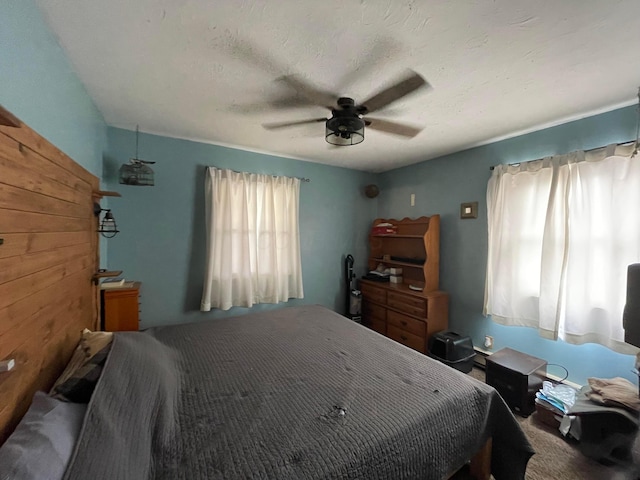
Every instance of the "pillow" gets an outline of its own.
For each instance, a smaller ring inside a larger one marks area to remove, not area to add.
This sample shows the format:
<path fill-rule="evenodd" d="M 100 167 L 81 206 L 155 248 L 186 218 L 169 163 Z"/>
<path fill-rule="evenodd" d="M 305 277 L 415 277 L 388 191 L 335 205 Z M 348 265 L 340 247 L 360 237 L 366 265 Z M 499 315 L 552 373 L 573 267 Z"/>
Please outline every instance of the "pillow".
<path fill-rule="evenodd" d="M 105 347 L 111 343 L 113 338 L 113 332 L 94 332 L 84 328 L 80 342 L 80 343 L 88 359 L 89 358 L 95 355 Z"/>
<path fill-rule="evenodd" d="M 109 344 L 93 356 L 89 358 L 86 362 L 61 381 L 57 382 L 54 386 L 51 393 L 53 397 L 63 401 L 79 403 L 88 403 L 102 372 L 102 369 L 110 350 L 111 344 Z"/>
<path fill-rule="evenodd" d="M 60 400 L 73 402 L 88 403 L 100 375 L 111 345 L 113 334 L 109 332 L 93 332 L 84 328 L 81 339 L 65 369 L 55 383 L 50 392 L 51 395 Z"/>
<path fill-rule="evenodd" d="M 0 479 L 24 480 L 61 479 L 71 456 L 82 425 L 87 405 L 67 403 L 57 400 L 49 396 L 44 392 L 36 392 L 32 404 L 14 432 L 0 449 Z"/>
<path fill-rule="evenodd" d="M 83 366 L 87 358 L 83 348 L 80 343 L 79 343 L 72 355 L 72 356 L 64 370 L 60 376 L 56 381 L 49 394 L 53 394 L 55 389 L 57 385 L 64 382 L 68 378 L 75 372 Z"/>

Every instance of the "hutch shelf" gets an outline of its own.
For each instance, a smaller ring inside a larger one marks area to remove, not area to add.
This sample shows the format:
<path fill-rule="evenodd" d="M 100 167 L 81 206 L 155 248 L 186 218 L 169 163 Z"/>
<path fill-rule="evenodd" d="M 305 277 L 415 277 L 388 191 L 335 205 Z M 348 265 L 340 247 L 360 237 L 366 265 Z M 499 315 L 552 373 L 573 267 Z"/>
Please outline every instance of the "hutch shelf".
<path fill-rule="evenodd" d="M 370 251 L 368 264 L 369 270 L 373 270 L 381 263 L 386 266 L 403 268 L 403 275 L 404 283 L 411 284 L 422 288 L 426 292 L 438 290 L 439 286 L 439 252 L 440 218 L 439 214 L 428 217 L 424 216 L 416 219 L 406 218 L 402 220 L 386 219 L 377 219 L 373 221 L 373 226 L 383 223 L 390 223 L 398 228 L 396 234 L 370 234 L 369 239 Z"/>
<path fill-rule="evenodd" d="M 402 267 L 403 283 L 380 282 L 364 279 L 359 283 L 363 301 L 362 308 L 362 320 L 364 325 L 398 342 L 423 353 L 427 353 L 429 340 L 433 334 L 448 328 L 448 315 L 449 297 L 447 293 L 439 290 L 439 241 L 440 219 L 439 215 L 414 219 L 375 219 L 373 226 L 386 223 L 392 224 L 397 230 L 392 234 L 369 234 L 370 251 L 368 261 L 369 270 L 374 270 L 381 264 L 387 267 Z"/>

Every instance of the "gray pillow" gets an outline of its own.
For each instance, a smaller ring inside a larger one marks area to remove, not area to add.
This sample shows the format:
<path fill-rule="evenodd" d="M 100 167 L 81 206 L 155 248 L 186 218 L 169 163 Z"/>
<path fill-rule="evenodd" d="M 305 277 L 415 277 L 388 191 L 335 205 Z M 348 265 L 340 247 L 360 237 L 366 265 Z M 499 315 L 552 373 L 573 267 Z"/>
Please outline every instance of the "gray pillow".
<path fill-rule="evenodd" d="M 82 333 L 80 341 L 73 353 L 71 358 L 63 372 L 57 380 L 49 393 L 60 400 L 79 403 L 88 403 L 94 388 L 99 378 L 113 339 L 113 332 L 92 332 L 85 328 Z"/>
<path fill-rule="evenodd" d="M 67 464 L 73 452 L 83 421 L 87 405 L 64 402 L 51 397 L 43 392 L 36 392 L 32 404 L 14 432 L 0 449 L 0 480 L 58 480 L 63 477 Z"/>
<path fill-rule="evenodd" d="M 77 369 L 61 383 L 57 382 L 50 393 L 53 397 L 63 401 L 78 403 L 88 403 L 99 379 L 111 347 L 110 342 L 101 350 L 86 361 L 81 367 Z"/>

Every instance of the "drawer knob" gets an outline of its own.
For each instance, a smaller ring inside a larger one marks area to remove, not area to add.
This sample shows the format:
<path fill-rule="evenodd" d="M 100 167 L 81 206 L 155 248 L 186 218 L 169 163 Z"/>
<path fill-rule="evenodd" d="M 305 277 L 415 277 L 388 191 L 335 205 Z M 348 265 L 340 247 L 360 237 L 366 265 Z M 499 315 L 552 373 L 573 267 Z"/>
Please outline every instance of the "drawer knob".
<path fill-rule="evenodd" d="M 401 323 L 403 326 L 407 326 L 407 322 L 405 321 L 401 321 Z"/>
<path fill-rule="evenodd" d="M 403 335 L 401 335 L 400 338 L 405 341 L 407 340 L 407 337 Z"/>

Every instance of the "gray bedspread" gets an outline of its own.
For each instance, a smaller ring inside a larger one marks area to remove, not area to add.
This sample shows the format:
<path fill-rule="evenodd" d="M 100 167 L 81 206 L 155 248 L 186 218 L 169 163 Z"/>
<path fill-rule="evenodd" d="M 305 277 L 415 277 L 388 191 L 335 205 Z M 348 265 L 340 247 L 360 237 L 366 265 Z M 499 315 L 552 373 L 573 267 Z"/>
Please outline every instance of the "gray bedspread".
<path fill-rule="evenodd" d="M 533 450 L 506 405 L 493 388 L 397 343 L 324 308 L 310 305 L 180 326 L 151 328 L 145 332 L 117 333 L 105 369 L 90 402 L 78 445 L 66 473 L 66 479 L 284 479 L 442 479 L 466 462 L 491 436 L 493 440 L 492 468 L 495 479 L 521 479 Z"/>

